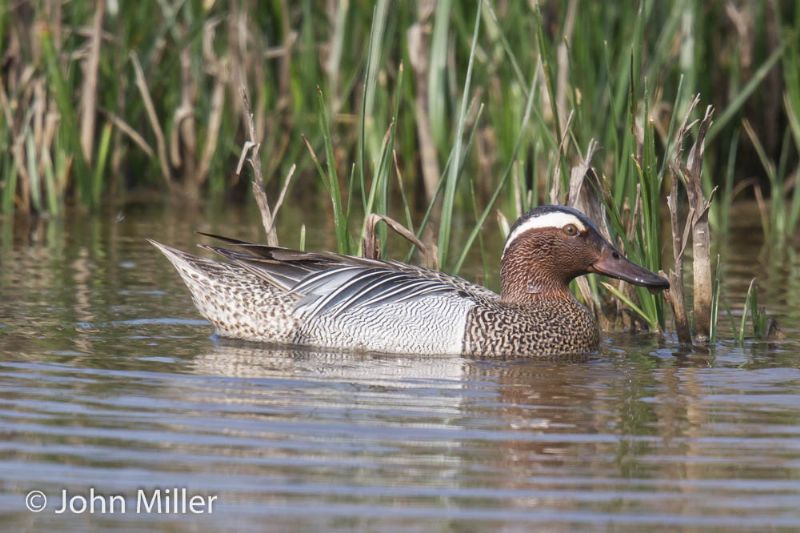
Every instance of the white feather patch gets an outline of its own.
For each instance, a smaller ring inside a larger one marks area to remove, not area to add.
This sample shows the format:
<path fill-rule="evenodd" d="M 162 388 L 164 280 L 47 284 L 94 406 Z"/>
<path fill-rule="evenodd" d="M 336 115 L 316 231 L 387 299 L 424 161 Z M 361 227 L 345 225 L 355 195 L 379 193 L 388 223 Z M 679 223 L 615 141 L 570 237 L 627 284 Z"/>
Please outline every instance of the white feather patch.
<path fill-rule="evenodd" d="M 560 229 L 571 223 L 581 232 L 586 231 L 585 225 L 575 216 L 569 213 L 554 211 L 534 217 L 526 221 L 514 229 L 507 239 L 504 248 L 504 253 L 513 241 L 528 230 L 547 228 L 556 228 Z"/>

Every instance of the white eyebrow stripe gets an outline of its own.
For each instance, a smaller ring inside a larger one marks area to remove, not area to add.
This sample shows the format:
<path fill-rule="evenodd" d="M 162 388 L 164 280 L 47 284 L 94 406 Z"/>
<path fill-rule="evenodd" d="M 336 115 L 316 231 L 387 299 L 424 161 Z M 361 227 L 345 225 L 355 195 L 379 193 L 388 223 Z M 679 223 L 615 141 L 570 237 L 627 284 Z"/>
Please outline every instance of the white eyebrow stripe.
<path fill-rule="evenodd" d="M 569 224 L 575 225 L 580 232 L 586 231 L 585 225 L 575 216 L 569 213 L 559 211 L 555 211 L 534 217 L 526 221 L 517 227 L 511 232 L 506 241 L 503 252 L 505 253 L 506 250 L 513 241 L 522 234 L 532 229 L 551 228 L 562 228 Z"/>

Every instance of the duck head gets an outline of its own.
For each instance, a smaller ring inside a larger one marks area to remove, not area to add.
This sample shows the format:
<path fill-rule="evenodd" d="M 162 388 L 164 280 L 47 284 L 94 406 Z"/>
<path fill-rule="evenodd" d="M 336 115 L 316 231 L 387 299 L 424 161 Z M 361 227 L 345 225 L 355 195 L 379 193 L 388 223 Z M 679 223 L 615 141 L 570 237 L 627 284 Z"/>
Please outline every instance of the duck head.
<path fill-rule="evenodd" d="M 601 235 L 593 223 L 582 213 L 574 208 L 548 205 L 535 208 L 515 222 L 510 231 L 504 247 L 501 263 L 502 300 L 508 303 L 529 303 L 541 298 L 572 298 L 568 286 L 569 282 L 576 277 L 589 273 L 597 273 L 654 289 L 669 289 L 669 282 L 664 278 L 628 260 L 609 242 Z"/>

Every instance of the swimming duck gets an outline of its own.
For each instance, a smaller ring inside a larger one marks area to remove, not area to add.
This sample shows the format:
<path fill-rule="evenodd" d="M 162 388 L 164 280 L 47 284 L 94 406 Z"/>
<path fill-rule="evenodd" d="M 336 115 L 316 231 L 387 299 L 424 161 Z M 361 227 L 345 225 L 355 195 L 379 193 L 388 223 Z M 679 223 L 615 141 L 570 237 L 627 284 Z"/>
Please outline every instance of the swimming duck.
<path fill-rule="evenodd" d="M 209 235 L 233 245 L 229 248 L 200 245 L 228 259 L 225 263 L 198 257 L 150 240 L 172 263 L 191 292 L 195 307 L 213 324 L 218 335 L 251 341 L 392 353 L 495 355 L 547 355 L 588 352 L 596 349 L 600 336 L 594 316 L 569 292 L 569 281 L 586 273 L 597 273 L 654 289 L 668 289 L 668 280 L 626 259 L 599 232 L 593 223 L 579 210 L 562 206 L 540 206 L 528 212 L 512 225 L 502 252 L 500 273 L 502 290 L 500 294 L 455 276 L 391 260 L 377 260 L 324 252 L 303 252 Z"/>

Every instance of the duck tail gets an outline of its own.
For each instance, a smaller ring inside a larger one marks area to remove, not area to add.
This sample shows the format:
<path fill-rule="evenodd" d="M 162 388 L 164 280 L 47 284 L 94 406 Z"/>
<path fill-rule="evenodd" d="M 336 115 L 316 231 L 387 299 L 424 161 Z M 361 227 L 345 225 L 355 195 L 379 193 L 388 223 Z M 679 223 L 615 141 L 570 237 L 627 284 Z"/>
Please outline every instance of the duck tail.
<path fill-rule="evenodd" d="M 285 295 L 285 291 L 278 290 L 241 266 L 196 256 L 149 239 L 147 240 L 167 257 L 191 292 L 193 301 L 199 312 L 215 326 L 217 333 L 223 336 L 259 341 L 278 342 L 287 342 L 291 340 L 294 322 L 290 317 L 295 300 Z"/>
<path fill-rule="evenodd" d="M 220 274 L 222 269 L 220 263 L 209 259 L 193 255 L 150 239 L 146 240 L 163 253 L 181 275 L 182 278 L 190 285 L 189 281 L 186 278 L 186 274 L 195 279 L 198 274 L 204 276 L 212 276 L 216 274 Z"/>
<path fill-rule="evenodd" d="M 212 319 L 207 309 L 209 300 L 219 296 L 220 291 L 228 281 L 235 278 L 236 272 L 231 271 L 236 268 L 226 263 L 221 263 L 207 258 L 196 256 L 160 243 L 156 241 L 148 239 L 149 243 L 156 247 L 172 264 L 191 293 L 196 306 L 206 318 Z"/>

